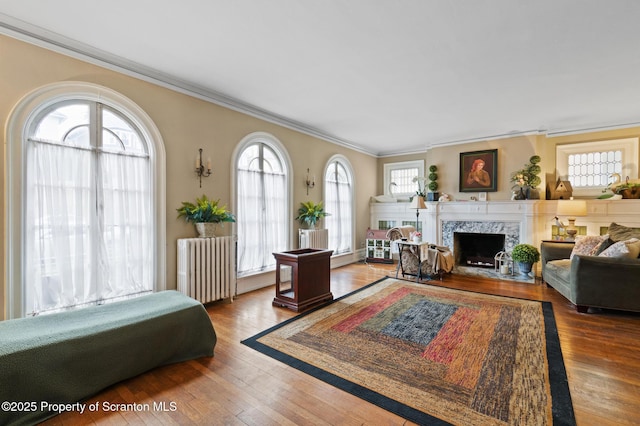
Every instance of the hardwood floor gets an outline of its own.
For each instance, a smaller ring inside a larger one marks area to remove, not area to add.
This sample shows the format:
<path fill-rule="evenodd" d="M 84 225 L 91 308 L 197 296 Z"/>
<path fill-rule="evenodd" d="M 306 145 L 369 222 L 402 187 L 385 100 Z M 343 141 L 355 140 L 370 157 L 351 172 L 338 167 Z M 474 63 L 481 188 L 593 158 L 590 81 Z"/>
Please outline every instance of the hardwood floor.
<path fill-rule="evenodd" d="M 99 411 L 81 414 L 64 413 L 47 421 L 47 425 L 123 424 L 292 425 L 307 424 L 312 425 L 411 424 L 403 419 L 261 354 L 241 344 L 242 340 L 296 315 L 287 309 L 272 307 L 271 302 L 275 294 L 273 287 L 241 295 L 232 303 L 217 302 L 207 307 L 218 337 L 214 357 L 191 361 L 159 368 L 118 384 L 89 399 L 87 403 L 98 403 Z M 545 284 L 530 284 L 448 274 L 442 282 L 433 280 L 430 284 L 494 294 L 552 302 L 566 368 L 576 418 L 578 425 L 640 425 L 640 314 L 598 310 L 587 314 L 577 314 L 573 305 Z M 335 298 L 385 276 L 394 274 L 394 265 L 366 265 L 361 263 L 331 270 L 331 288 Z M 135 404 L 139 406 L 125 410 L 110 404 Z M 154 404 L 165 403 L 165 411 L 154 409 Z"/>

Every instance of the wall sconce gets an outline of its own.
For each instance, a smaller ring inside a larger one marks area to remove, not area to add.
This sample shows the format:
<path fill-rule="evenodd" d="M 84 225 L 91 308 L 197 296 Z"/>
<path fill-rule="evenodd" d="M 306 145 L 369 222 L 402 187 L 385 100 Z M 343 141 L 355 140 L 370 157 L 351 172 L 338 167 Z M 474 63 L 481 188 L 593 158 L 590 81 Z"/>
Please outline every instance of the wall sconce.
<path fill-rule="evenodd" d="M 310 171 L 308 167 L 307 171 L 307 175 L 305 183 L 306 183 L 307 191 L 307 195 L 309 195 L 309 189 L 311 189 L 315 187 L 315 177 L 314 175 L 312 180 L 310 180 L 309 175 L 309 173 Z"/>
<path fill-rule="evenodd" d="M 202 186 L 202 177 L 209 177 L 211 174 L 211 158 L 208 158 L 207 161 L 206 170 L 203 163 L 202 156 L 203 148 L 199 148 L 199 154 L 195 161 L 195 171 L 200 181 L 200 189 Z"/>

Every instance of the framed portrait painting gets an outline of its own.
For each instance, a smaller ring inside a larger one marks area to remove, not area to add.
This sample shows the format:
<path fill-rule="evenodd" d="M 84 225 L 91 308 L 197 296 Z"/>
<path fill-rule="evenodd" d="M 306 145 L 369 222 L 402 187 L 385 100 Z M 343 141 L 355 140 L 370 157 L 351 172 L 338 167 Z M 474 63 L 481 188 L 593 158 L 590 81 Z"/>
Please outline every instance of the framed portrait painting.
<path fill-rule="evenodd" d="M 497 191 L 497 149 L 489 150 L 460 153 L 460 164 L 459 187 L 459 192 L 493 192 Z"/>

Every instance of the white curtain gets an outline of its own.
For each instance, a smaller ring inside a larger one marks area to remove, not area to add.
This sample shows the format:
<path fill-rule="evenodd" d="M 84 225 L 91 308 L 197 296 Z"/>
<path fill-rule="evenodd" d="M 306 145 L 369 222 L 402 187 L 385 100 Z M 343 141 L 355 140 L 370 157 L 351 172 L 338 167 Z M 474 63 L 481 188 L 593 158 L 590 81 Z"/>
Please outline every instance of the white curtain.
<path fill-rule="evenodd" d="M 287 246 L 286 199 L 286 176 L 280 172 L 270 173 L 254 170 L 238 170 L 237 188 L 238 208 L 237 219 L 238 241 L 238 272 L 242 275 L 263 271 L 275 267 L 275 259 L 272 253 L 286 250 Z"/>
<path fill-rule="evenodd" d="M 65 306 L 72 306 L 96 294 L 96 282 L 92 280 L 94 251 L 96 247 L 92 244 L 91 207 L 96 202 L 92 189 L 94 172 L 91 151 L 41 143 L 29 142 L 27 149 L 27 193 L 25 211 L 27 219 L 26 233 L 25 280 L 26 312 L 30 314 Z"/>
<path fill-rule="evenodd" d="M 329 238 L 329 249 L 334 250 L 334 255 L 352 251 L 352 194 L 349 176 L 346 170 L 338 161 L 331 164 L 327 171 L 326 181 L 325 202 L 325 209 L 330 215 L 325 218 L 325 225 L 328 230 Z"/>
<path fill-rule="evenodd" d="M 102 179 L 98 189 L 99 195 L 99 222 L 103 246 L 106 251 L 103 255 L 106 260 L 107 268 L 104 274 L 104 285 L 101 296 L 106 299 L 134 294 L 152 290 L 152 246 L 149 204 L 150 197 L 149 176 L 149 160 L 145 157 L 129 156 L 103 152 L 100 156 L 101 175 Z"/>
<path fill-rule="evenodd" d="M 151 255 L 148 171 L 149 163 L 147 158 L 108 154 L 99 154 L 87 148 L 75 148 L 43 142 L 29 141 L 27 145 L 27 196 L 24 208 L 26 213 L 25 294 L 27 315 L 70 307 L 152 290 L 151 273 L 152 264 Z"/>

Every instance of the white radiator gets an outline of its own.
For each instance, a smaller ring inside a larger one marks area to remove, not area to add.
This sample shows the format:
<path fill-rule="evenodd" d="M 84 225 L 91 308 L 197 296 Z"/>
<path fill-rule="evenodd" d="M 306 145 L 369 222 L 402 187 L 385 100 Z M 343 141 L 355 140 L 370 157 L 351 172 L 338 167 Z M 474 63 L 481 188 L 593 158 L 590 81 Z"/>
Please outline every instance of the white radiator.
<path fill-rule="evenodd" d="M 236 242 L 234 237 L 226 236 L 227 237 L 178 239 L 177 256 L 177 287 L 178 291 L 203 303 L 224 299 L 233 300 L 237 277 L 236 270 Z"/>
<path fill-rule="evenodd" d="M 299 231 L 299 248 L 328 249 L 328 229 L 313 230 L 301 229 Z"/>

